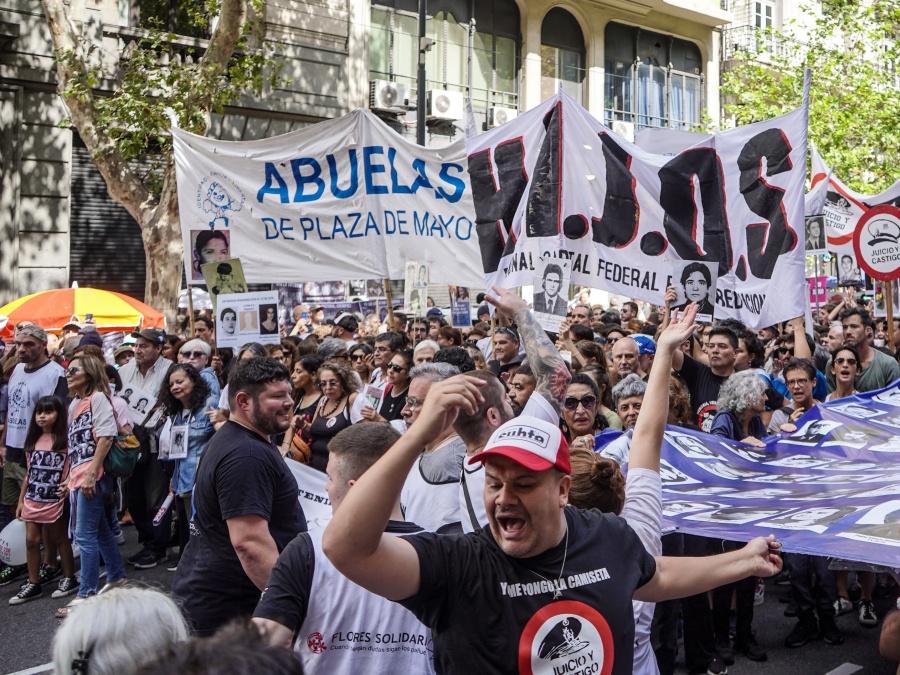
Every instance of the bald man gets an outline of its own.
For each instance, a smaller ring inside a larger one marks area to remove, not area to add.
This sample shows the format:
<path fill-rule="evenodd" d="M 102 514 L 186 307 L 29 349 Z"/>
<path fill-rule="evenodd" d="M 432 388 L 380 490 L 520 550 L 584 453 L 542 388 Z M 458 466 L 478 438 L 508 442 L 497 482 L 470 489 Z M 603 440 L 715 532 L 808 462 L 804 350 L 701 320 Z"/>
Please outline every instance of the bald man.
<path fill-rule="evenodd" d="M 647 374 L 641 367 L 639 359 L 639 347 L 636 341 L 629 337 L 625 337 L 616 341 L 612 350 L 612 356 L 615 368 L 618 374 L 620 380 L 633 373 L 643 380 Z"/>

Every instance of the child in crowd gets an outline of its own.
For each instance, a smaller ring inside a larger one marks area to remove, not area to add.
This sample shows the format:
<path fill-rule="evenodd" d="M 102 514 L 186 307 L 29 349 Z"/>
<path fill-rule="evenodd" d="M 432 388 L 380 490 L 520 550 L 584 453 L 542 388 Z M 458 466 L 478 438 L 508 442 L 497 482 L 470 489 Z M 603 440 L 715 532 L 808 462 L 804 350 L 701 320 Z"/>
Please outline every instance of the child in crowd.
<path fill-rule="evenodd" d="M 27 462 L 27 471 L 18 502 L 16 517 L 26 521 L 26 547 L 29 579 L 9 602 L 12 606 L 42 596 L 41 577 L 41 543 L 45 528 L 50 541 L 54 542 L 60 555 L 63 575 L 58 588 L 53 594 L 53 598 L 66 597 L 77 590 L 79 584 L 75 578 L 73 552 L 67 533 L 66 501 L 69 466 L 67 447 L 67 416 L 63 401 L 57 396 L 46 396 L 36 402 L 24 446 Z M 51 579 L 56 574 L 48 574 Z"/>

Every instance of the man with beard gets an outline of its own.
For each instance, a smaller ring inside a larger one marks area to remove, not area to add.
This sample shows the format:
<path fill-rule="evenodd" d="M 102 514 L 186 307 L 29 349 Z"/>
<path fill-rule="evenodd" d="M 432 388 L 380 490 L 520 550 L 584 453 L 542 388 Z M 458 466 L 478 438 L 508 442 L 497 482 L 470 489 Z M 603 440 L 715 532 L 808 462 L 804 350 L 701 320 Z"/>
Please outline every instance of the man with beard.
<path fill-rule="evenodd" d="M 234 618 L 252 614 L 278 555 L 297 534 L 306 530 L 306 521 L 299 504 L 297 483 L 269 436 L 285 432 L 290 424 L 292 408 L 291 387 L 288 370 L 279 362 L 269 357 L 239 361 L 229 379 L 230 418 L 209 442 L 199 466 L 193 495 L 194 517 L 190 540 L 179 563 L 172 589 L 197 635 L 206 636 Z"/>
<path fill-rule="evenodd" d="M 571 482 L 568 446 L 556 423 L 521 415 L 498 428 L 482 451 L 467 460 L 484 464 L 487 479 L 482 496 L 489 524 L 476 533 L 453 537 L 424 533 L 408 538 L 382 536 L 397 495 L 421 445 L 453 417 L 473 415 L 482 401 L 483 381 L 465 374 L 435 385 L 416 424 L 355 483 L 323 533 L 323 550 L 337 569 L 357 585 L 406 606 L 425 625 L 433 628 L 436 672 L 459 673 L 547 672 L 574 653 L 582 671 L 624 675 L 632 673 L 634 626 L 631 599 L 653 602 L 702 591 L 749 576 L 772 576 L 782 567 L 773 536 L 755 538 L 744 549 L 704 559 L 651 557 L 635 533 L 620 517 L 593 510 L 566 508 Z"/>
<path fill-rule="evenodd" d="M 534 391 L 537 383 L 536 379 L 530 366 L 527 361 L 523 361 L 519 366 L 515 373 L 509 382 L 509 387 L 508 396 L 514 415 L 521 415 L 524 408 Z"/>
<path fill-rule="evenodd" d="M 458 495 L 459 478 L 466 452 L 466 446 L 453 429 L 452 420 L 448 420 L 446 425 L 426 444 L 418 460 L 409 473 L 399 497 L 408 521 L 415 522 L 427 531 L 445 533 L 457 533 L 461 531 L 460 520 L 460 505 Z M 425 363 L 412 369 L 410 376 L 411 380 L 402 414 L 408 429 L 413 427 L 421 411 L 429 391 L 433 385 L 460 373 L 459 367 L 446 363 Z"/>

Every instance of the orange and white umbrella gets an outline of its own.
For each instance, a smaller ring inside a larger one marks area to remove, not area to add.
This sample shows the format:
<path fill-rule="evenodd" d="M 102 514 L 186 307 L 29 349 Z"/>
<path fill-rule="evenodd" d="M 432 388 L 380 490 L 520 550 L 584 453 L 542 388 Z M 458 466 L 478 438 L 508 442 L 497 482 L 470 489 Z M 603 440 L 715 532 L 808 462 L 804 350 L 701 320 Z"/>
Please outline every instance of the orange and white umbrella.
<path fill-rule="evenodd" d="M 50 332 L 59 333 L 66 324 L 75 321 L 83 324 L 87 315 L 92 313 L 94 322 L 100 332 L 109 332 L 148 328 L 165 328 L 166 320 L 163 314 L 140 301 L 122 294 L 93 288 L 64 288 L 32 294 L 18 299 L 0 308 L 0 314 L 8 318 L 7 323 L 0 331 L 0 335 L 10 338 L 17 323 L 30 321 Z"/>

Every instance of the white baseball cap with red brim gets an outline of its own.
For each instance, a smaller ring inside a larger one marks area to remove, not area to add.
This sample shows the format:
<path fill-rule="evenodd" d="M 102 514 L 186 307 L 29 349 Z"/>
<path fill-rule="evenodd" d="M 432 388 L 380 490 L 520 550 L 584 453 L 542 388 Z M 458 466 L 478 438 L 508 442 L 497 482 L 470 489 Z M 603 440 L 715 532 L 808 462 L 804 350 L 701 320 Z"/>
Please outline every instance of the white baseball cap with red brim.
<path fill-rule="evenodd" d="M 555 467 L 567 474 L 571 473 L 569 446 L 558 426 L 543 420 L 531 417 L 518 417 L 503 424 L 492 434 L 483 451 L 471 457 L 467 463 L 483 462 L 494 456 L 506 457 L 532 471 L 544 471 Z"/>

